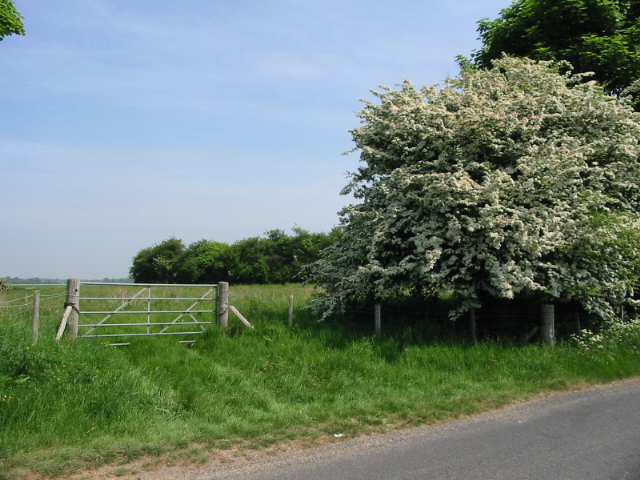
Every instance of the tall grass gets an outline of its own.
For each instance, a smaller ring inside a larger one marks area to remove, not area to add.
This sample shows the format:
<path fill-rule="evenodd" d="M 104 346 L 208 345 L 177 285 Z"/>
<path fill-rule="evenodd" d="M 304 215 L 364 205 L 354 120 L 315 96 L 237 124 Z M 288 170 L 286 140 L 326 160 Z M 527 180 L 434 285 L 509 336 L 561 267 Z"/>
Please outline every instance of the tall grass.
<path fill-rule="evenodd" d="M 274 287 L 232 287 L 230 300 L 256 328 L 252 331 L 232 319 L 229 333 L 212 326 L 189 348 L 168 337 L 132 338 L 128 347 L 112 347 L 103 339 L 54 342 L 52 334 L 45 334 L 34 344 L 28 328 L 7 327 L 10 317 L 0 315 L 0 470 L 7 479 L 35 472 L 44 475 L 63 475 L 79 469 L 185 449 L 194 444 L 208 452 L 240 445 L 251 449 L 299 438 L 311 441 L 341 434 L 347 436 L 439 421 L 498 407 L 543 391 L 563 389 L 587 383 L 603 382 L 640 374 L 640 325 L 614 337 L 590 337 L 581 344 L 562 344 L 553 350 L 534 345 L 517 346 L 494 343 L 470 345 L 459 342 L 432 341 L 401 333 L 376 337 L 342 330 L 339 325 L 318 324 L 303 308 L 313 291 L 293 286 Z M 288 327 L 288 295 L 296 297 L 293 327 Z M 45 324 L 44 331 L 53 331 L 56 319 Z M 30 317 L 26 311 L 21 321 L 28 326 Z"/>

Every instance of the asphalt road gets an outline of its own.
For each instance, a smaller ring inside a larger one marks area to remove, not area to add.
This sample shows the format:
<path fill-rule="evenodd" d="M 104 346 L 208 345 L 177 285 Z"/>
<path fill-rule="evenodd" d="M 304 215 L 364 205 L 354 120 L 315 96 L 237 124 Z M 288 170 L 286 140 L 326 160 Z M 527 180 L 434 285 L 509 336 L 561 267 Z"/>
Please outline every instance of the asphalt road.
<path fill-rule="evenodd" d="M 482 480 L 487 479 L 586 480 L 593 479 L 640 480 L 640 379 L 574 392 L 552 395 L 505 409 L 446 424 L 418 428 L 369 438 L 348 440 L 316 449 L 290 453 L 266 460 L 206 469 L 173 477 L 185 480 L 271 480 L 354 480 L 361 479 L 374 480 L 447 479 Z"/>

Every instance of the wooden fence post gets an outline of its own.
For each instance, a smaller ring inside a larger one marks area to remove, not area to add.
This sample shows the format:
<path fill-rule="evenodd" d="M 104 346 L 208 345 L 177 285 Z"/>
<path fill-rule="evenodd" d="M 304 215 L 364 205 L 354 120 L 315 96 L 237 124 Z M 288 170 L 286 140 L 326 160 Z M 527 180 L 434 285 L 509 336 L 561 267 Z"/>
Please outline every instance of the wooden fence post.
<path fill-rule="evenodd" d="M 218 324 L 226 331 L 228 327 L 229 283 L 228 282 L 218 282 L 217 303 L 217 316 Z"/>
<path fill-rule="evenodd" d="M 541 309 L 541 314 L 543 322 L 543 328 L 542 335 L 543 343 L 549 347 L 553 348 L 555 344 L 555 336 L 554 313 L 554 305 L 550 304 L 542 304 Z"/>
<path fill-rule="evenodd" d="M 375 334 L 378 335 L 381 333 L 381 305 L 379 304 L 375 304 L 374 308 L 375 326 Z"/>
<path fill-rule="evenodd" d="M 290 295 L 288 301 L 289 299 L 288 314 L 288 323 L 289 327 L 292 327 L 293 323 L 293 319 L 294 301 L 294 296 Z"/>
<path fill-rule="evenodd" d="M 69 332 L 69 337 L 71 340 L 75 340 L 78 334 L 79 312 L 79 299 L 80 279 L 75 278 L 67 280 L 67 286 L 65 307 L 71 306 L 71 311 L 68 318 Z"/>
<path fill-rule="evenodd" d="M 471 306 L 470 311 L 470 321 L 471 335 L 473 343 L 476 344 L 477 342 L 477 336 L 476 319 L 476 315 L 475 308 Z"/>
<path fill-rule="evenodd" d="M 40 296 L 40 291 L 35 290 L 34 294 L 33 315 L 33 343 L 37 342 L 38 338 L 39 328 L 39 318 Z"/>

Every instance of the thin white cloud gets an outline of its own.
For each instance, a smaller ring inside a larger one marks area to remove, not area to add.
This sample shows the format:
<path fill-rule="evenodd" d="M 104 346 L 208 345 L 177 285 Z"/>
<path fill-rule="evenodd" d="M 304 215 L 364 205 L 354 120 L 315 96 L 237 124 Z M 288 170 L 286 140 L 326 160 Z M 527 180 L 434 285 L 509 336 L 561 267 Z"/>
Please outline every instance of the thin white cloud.
<path fill-rule="evenodd" d="M 506 4 L 503 0 L 453 0 L 443 3 L 409 0 L 405 2 L 348 0 L 218 0 L 212 3 L 195 0 L 66 0 L 62 2 L 16 2 L 24 17 L 28 35 L 3 40 L 0 59 L 0 189 L 4 194 L 0 206 L 0 247 L 4 254 L 0 275 L 25 276 L 123 276 L 135 251 L 174 235 L 188 242 L 206 238 L 228 241 L 261 234 L 268 229 L 298 226 L 316 231 L 328 230 L 339 221 L 335 213 L 350 199 L 338 195 L 345 183 L 344 172 L 357 168 L 357 154 L 342 158 L 341 153 L 352 147 L 348 130 L 360 125 L 353 113 L 361 108 L 359 100 L 380 84 L 395 85 L 406 77 L 418 85 L 435 83 L 456 72 L 455 54 L 469 54 L 476 45 L 475 21 L 496 15 Z M 79 257 L 73 266 L 58 262 L 71 244 Z M 31 257 L 22 256 L 25 249 L 38 252 Z"/>

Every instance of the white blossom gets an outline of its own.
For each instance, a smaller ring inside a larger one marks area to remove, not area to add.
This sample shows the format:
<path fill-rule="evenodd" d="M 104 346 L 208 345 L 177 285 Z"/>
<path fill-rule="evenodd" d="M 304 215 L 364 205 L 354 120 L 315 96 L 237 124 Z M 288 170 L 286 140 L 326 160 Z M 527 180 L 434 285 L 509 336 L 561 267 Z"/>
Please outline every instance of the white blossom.
<path fill-rule="evenodd" d="M 454 292 L 463 299 L 463 309 L 478 305 L 484 295 L 511 299 L 523 295 L 538 295 L 549 301 L 578 300 L 589 310 L 607 317 L 613 306 L 628 301 L 639 278 L 640 202 L 640 117 L 624 101 L 605 95 L 595 82 L 578 83 L 579 76 L 558 73 L 558 67 L 550 63 L 503 57 L 489 70 L 468 70 L 443 85 L 417 89 L 406 80 L 396 90 L 385 87 L 374 93 L 380 103 L 367 102 L 359 115 L 363 125 L 351 131 L 363 163 L 344 189 L 362 202 L 345 208 L 340 214 L 345 235 L 309 270 L 311 278 L 327 292 L 316 304 L 316 309 L 328 316 L 350 300 L 383 299 L 409 293 L 419 295 Z"/>

